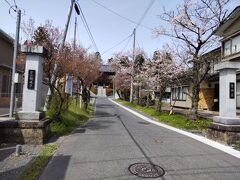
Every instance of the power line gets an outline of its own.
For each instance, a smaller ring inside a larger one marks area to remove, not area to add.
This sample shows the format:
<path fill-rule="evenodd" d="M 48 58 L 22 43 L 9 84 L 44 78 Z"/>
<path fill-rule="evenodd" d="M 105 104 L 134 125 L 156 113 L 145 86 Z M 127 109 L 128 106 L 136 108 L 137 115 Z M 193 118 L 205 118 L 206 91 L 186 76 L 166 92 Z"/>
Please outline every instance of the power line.
<path fill-rule="evenodd" d="M 83 12 L 79 4 L 78 4 L 80 11 L 80 16 L 82 21 L 89 36 L 90 40 L 91 40 L 93 45 L 98 53 L 99 51 L 96 44 L 91 32 L 85 17 Z"/>
<path fill-rule="evenodd" d="M 92 44 L 96 50 L 97 52 L 98 50 L 98 49 L 92 36 L 91 37 L 91 32 L 89 31 L 88 26 L 84 20 L 83 16 L 80 15 L 80 17 L 87 32 L 90 39 L 92 43 Z"/>
<path fill-rule="evenodd" d="M 102 7 L 112 13 L 122 18 L 123 19 L 127 20 L 127 21 L 132 23 L 138 26 L 141 26 L 147 29 L 151 30 L 151 28 L 144 25 L 139 24 L 139 23 L 128 18 L 120 14 L 105 6 L 94 0 L 92 0 L 94 3 Z"/>
<path fill-rule="evenodd" d="M 151 0 L 151 1 L 148 6 L 146 10 L 144 12 L 142 16 L 137 24 L 137 26 L 135 28 L 137 29 L 141 24 L 143 20 L 152 6 L 155 1 L 156 0 Z"/>
<path fill-rule="evenodd" d="M 138 40 L 136 38 L 136 40 L 138 47 L 139 49 L 140 47 Z"/>
<path fill-rule="evenodd" d="M 12 6 L 11 3 L 8 2 L 10 1 L 4 0 L 10 7 Z"/>
<path fill-rule="evenodd" d="M 131 34 L 125 38 L 110 48 L 104 51 L 102 54 L 104 54 L 109 51 L 118 46 L 122 43 L 126 41 L 126 40 L 132 36 L 132 34 Z"/>
<path fill-rule="evenodd" d="M 126 44 L 121 51 L 122 52 L 126 49 L 131 39 L 131 38 L 129 38 Z M 133 33 L 131 36 L 132 37 Z"/>
<path fill-rule="evenodd" d="M 16 1 L 14 0 L 13 0 L 16 7 L 17 7 Z"/>

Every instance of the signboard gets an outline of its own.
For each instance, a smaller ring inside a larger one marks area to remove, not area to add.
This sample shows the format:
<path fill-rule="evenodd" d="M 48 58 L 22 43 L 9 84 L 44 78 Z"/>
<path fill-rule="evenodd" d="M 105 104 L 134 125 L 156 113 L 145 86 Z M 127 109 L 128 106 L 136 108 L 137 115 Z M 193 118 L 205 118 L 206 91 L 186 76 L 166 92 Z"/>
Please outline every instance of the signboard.
<path fill-rule="evenodd" d="M 35 81 L 36 71 L 34 70 L 29 70 L 28 73 L 28 77 L 27 88 L 30 89 L 34 90 L 35 88 Z"/>
<path fill-rule="evenodd" d="M 229 98 L 231 99 L 235 99 L 235 83 L 234 82 L 230 82 L 229 85 Z"/>

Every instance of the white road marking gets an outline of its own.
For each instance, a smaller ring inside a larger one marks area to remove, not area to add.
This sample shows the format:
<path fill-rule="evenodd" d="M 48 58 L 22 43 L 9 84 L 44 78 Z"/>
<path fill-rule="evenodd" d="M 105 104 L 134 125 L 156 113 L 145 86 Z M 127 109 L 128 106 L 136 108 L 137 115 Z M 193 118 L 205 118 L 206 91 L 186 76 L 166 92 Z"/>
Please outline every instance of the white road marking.
<path fill-rule="evenodd" d="M 146 121 L 151 123 L 165 128 L 176 132 L 178 133 L 189 137 L 203 143 L 215 148 L 224 152 L 240 159 L 240 151 L 238 151 L 229 146 L 222 144 L 212 140 L 206 138 L 202 136 L 198 135 L 189 132 L 183 131 L 185 130 L 178 129 L 162 123 L 154 121 L 147 117 L 120 104 L 116 102 L 109 98 L 110 101 L 116 104 L 122 108 L 128 111 Z"/>

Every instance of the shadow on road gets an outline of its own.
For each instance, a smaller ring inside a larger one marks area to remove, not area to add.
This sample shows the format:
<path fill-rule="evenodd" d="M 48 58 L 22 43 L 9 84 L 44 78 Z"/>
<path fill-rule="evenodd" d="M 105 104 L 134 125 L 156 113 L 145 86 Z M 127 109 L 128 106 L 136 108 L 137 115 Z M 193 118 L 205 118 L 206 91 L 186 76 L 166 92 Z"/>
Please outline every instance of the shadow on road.
<path fill-rule="evenodd" d="M 114 108 L 115 106 L 116 105 L 106 104 L 98 104 L 97 107 L 100 108 Z"/>
<path fill-rule="evenodd" d="M 108 113 L 105 111 L 100 111 L 98 110 L 95 115 L 95 117 L 115 117 L 116 115 L 117 114 L 112 114 Z"/>
<path fill-rule="evenodd" d="M 44 170 L 42 175 L 40 176 L 39 180 L 44 180 L 48 179 L 55 180 L 59 180 L 64 179 L 66 172 L 68 168 L 71 157 L 72 156 L 60 155 L 56 155 L 58 156 L 54 156 L 52 160 L 48 165 L 46 169 Z"/>
<path fill-rule="evenodd" d="M 0 161 L 2 161 L 6 158 L 10 156 L 15 150 L 15 146 L 12 146 L 8 147 L 0 147 Z"/>
<path fill-rule="evenodd" d="M 7 171 L 1 172 L 0 173 L 0 179 L 5 180 L 10 180 L 17 179 L 25 166 L 20 166 L 22 167 L 12 169 Z"/>
<path fill-rule="evenodd" d="M 111 120 L 99 120 L 101 121 L 97 120 L 93 120 L 91 121 L 85 125 L 81 127 L 83 128 L 93 130 L 105 129 L 109 128 L 111 124 L 115 123 L 117 123 Z"/>

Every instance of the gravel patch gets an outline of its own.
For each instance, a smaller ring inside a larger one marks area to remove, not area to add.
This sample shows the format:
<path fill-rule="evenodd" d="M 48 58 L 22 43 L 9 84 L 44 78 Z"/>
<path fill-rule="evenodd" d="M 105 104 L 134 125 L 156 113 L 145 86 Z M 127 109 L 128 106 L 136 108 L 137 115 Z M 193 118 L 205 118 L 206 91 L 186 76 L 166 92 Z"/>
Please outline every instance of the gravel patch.
<path fill-rule="evenodd" d="M 42 147 L 42 145 L 22 145 L 22 152 L 20 156 L 15 156 L 15 153 L 16 145 L 12 145 L 2 144 L 4 145 L 0 145 L 0 179 L 9 180 L 17 179 L 22 172 L 26 165 L 37 156 L 38 156 L 41 151 Z"/>

